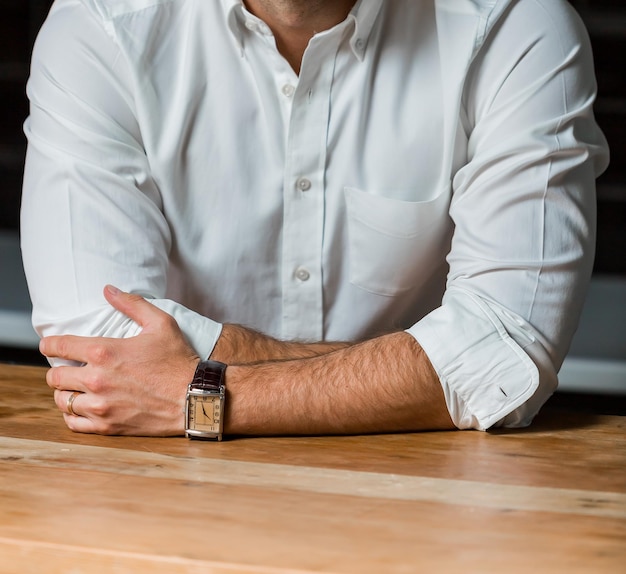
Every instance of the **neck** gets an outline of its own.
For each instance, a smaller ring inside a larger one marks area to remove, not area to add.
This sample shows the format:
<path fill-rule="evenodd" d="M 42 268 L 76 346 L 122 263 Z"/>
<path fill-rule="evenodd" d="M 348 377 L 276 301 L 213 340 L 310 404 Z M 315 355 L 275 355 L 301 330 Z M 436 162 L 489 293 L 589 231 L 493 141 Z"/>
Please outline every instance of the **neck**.
<path fill-rule="evenodd" d="M 249 11 L 263 20 L 270 28 L 275 36 L 278 50 L 289 63 L 296 73 L 299 73 L 304 52 L 311 38 L 317 33 L 331 28 L 344 20 L 357 0 L 243 0 Z"/>

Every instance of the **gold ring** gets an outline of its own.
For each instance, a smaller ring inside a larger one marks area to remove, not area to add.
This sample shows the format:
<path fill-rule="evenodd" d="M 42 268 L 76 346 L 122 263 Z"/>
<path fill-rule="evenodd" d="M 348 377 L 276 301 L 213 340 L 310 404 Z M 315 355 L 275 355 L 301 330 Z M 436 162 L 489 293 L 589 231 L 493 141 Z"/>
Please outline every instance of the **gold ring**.
<path fill-rule="evenodd" d="M 79 416 L 74 412 L 73 407 L 73 403 L 76 397 L 82 393 L 79 392 L 74 390 L 68 398 L 67 403 L 67 408 L 68 414 L 75 416 Z"/>

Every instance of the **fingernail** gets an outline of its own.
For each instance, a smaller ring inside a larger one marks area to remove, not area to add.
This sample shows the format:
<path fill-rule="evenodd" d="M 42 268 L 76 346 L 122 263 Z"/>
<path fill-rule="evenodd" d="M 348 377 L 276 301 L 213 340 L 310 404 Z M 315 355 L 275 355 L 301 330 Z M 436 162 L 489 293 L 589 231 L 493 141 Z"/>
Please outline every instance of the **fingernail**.
<path fill-rule="evenodd" d="M 106 285 L 105 289 L 106 288 L 110 294 L 114 295 L 118 295 L 121 291 L 116 287 L 112 285 Z"/>

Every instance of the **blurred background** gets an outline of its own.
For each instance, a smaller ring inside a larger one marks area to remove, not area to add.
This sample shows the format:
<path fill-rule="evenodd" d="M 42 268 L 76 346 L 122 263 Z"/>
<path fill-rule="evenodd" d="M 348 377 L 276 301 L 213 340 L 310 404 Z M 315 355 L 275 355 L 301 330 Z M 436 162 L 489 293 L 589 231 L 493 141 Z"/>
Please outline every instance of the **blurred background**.
<path fill-rule="evenodd" d="M 598 182 L 598 238 L 593 280 L 579 329 L 560 375 L 561 384 L 558 400 L 590 406 L 598 405 L 601 410 L 625 414 L 626 390 L 626 67 L 622 56 L 626 51 L 626 0 L 571 0 L 587 26 L 593 44 L 599 90 L 596 116 L 611 146 L 612 164 Z M 22 268 L 19 246 L 19 208 L 26 143 L 22 128 L 28 109 L 25 88 L 33 42 L 51 4 L 51 0 L 0 0 L 1 11 L 4 15 L 0 22 L 0 361 L 40 365 L 46 364 L 37 351 L 37 338 L 30 324 L 30 302 Z"/>

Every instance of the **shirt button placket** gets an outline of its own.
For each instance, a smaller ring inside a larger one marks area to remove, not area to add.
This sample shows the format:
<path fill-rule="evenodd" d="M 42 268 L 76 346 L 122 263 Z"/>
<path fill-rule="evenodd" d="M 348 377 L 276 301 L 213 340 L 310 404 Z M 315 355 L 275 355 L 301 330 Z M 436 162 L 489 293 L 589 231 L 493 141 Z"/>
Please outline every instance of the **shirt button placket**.
<path fill-rule="evenodd" d="M 324 310 L 322 261 L 323 257 L 325 203 L 324 168 L 327 162 L 326 147 L 331 91 L 336 53 L 341 36 L 333 36 L 334 42 L 328 39 L 318 39 L 309 43 L 311 62 L 303 67 L 297 82 L 297 88 L 291 98 L 287 98 L 284 91 L 282 101 L 291 103 L 286 144 L 283 233 L 283 309 L 282 336 L 287 339 L 318 341 L 324 338 Z M 278 85 L 279 91 L 292 81 L 285 77 Z"/>

